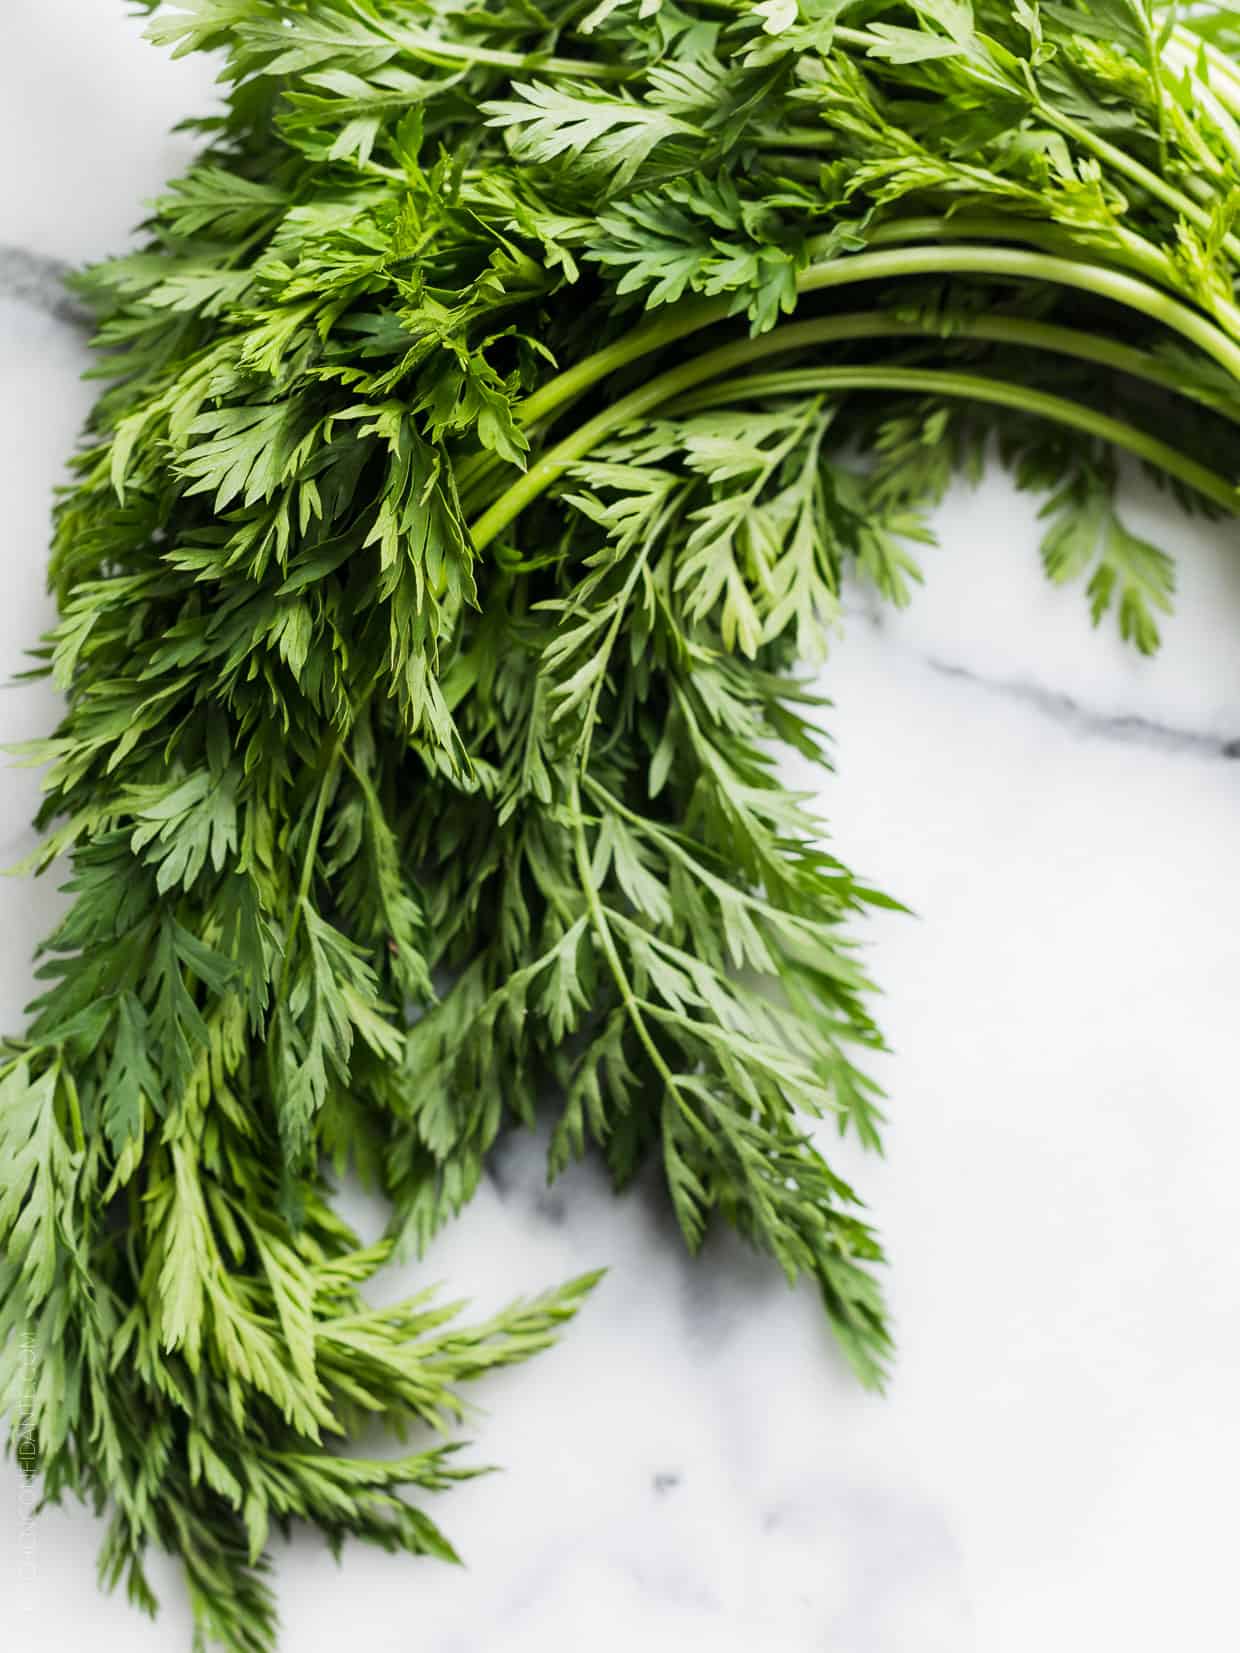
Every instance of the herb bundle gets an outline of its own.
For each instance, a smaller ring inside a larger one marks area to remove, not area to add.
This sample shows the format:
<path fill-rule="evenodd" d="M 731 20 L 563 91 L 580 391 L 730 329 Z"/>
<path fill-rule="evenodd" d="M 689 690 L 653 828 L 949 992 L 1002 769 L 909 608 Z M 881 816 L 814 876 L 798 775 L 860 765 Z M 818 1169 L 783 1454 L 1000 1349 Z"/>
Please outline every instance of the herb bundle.
<path fill-rule="evenodd" d="M 224 52 L 227 109 L 201 122 L 202 159 L 155 204 L 144 247 L 77 280 L 99 319 L 101 398 L 57 510 L 51 577 L 62 617 L 39 658 L 69 699 L 61 727 L 28 755 L 48 768 L 37 871 L 67 859 L 72 907 L 45 946 L 29 1029 L 0 1047 L 0 1396 L 16 1409 L 21 1338 L 37 1342 L 37 1390 L 23 1405 L 49 1500 L 74 1491 L 108 1513 L 101 1575 L 152 1608 L 142 1557 L 152 1542 L 182 1558 L 202 1640 L 257 1653 L 275 1642 L 266 1539 L 295 1518 L 394 1548 L 453 1553 L 414 1496 L 459 1478 L 448 1445 L 365 1459 L 339 1450 L 365 1423 L 451 1425 L 465 1380 L 546 1347 L 592 1283 L 590 1276 L 470 1329 L 426 1299 L 376 1309 L 362 1289 L 392 1251 L 420 1250 L 473 1193 L 501 1129 L 550 1117 L 552 1175 L 593 1146 L 620 1187 L 654 1161 L 689 1245 L 726 1220 L 793 1279 L 807 1275 L 860 1378 L 879 1383 L 889 1353 L 872 1228 L 809 1134 L 823 1118 L 877 1146 L 881 1100 L 863 1062 L 881 1044 L 848 918 L 884 899 L 825 852 L 821 822 L 777 778 L 780 745 L 822 758 L 819 707 L 795 667 L 824 658 L 848 575 L 902 604 L 919 576 L 913 550 L 952 474 L 996 456 L 1046 498 L 1045 566 L 1148 652 L 1174 592 L 1172 560 L 1126 528 L 1114 502 L 1118 455 L 1135 455 L 1192 510 L 1234 511 L 1233 427 L 1240 417 L 1240 70 L 1233 8 L 1197 6 L 1187 20 L 1143 0 L 618 0 L 468 7 L 432 0 L 184 0 L 151 20 L 163 44 Z M 384 1190 L 390 1238 L 366 1248 L 331 1209 L 332 1180 L 350 1166 Z"/>

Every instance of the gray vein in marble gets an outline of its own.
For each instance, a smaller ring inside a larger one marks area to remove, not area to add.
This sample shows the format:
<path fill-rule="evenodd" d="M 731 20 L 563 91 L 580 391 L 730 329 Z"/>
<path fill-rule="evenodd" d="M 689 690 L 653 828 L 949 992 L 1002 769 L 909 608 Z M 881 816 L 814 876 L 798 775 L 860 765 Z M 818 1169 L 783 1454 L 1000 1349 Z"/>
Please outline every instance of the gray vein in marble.
<path fill-rule="evenodd" d="M 1135 715 L 1104 713 L 1082 703 L 1066 693 L 1018 678 L 995 677 L 901 644 L 893 635 L 876 596 L 859 591 L 843 608 L 845 620 L 862 622 L 883 635 L 885 642 L 896 647 L 939 676 L 975 685 L 987 692 L 1026 705 L 1057 722 L 1093 736 L 1154 749 L 1229 760 L 1240 759 L 1240 735 L 1226 736 L 1184 728 Z"/>
<path fill-rule="evenodd" d="M 1103 738 L 1141 745 L 1149 748 L 1230 759 L 1240 759 L 1240 737 L 1225 737 L 1165 724 L 1135 715 L 1104 714 L 1083 705 L 1067 694 L 1018 679 L 995 678 L 931 656 L 921 656 L 928 668 L 941 676 L 974 684 L 989 692 L 1028 705 L 1060 723 Z"/>
<path fill-rule="evenodd" d="M 0 295 L 25 304 L 57 319 L 81 325 L 89 324 L 89 312 L 64 288 L 64 280 L 73 267 L 63 261 L 19 247 L 0 245 Z"/>

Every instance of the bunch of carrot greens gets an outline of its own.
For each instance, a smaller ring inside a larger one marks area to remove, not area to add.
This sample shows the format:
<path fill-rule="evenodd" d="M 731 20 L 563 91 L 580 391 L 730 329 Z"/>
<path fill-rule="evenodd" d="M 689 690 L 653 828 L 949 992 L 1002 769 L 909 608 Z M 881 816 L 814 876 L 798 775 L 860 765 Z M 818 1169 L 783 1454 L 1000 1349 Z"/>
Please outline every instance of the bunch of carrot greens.
<path fill-rule="evenodd" d="M 29 755 L 48 766 L 38 869 L 67 861 L 72 907 L 45 945 L 29 1028 L 0 1047 L 0 1378 L 12 1412 L 34 1337 L 39 1385 L 23 1405 L 48 1499 L 73 1491 L 108 1513 L 102 1575 L 153 1607 L 142 1558 L 152 1542 L 183 1560 L 201 1640 L 255 1653 L 275 1645 L 266 1541 L 292 1519 L 409 1551 L 452 1552 L 414 1494 L 458 1477 L 445 1444 L 391 1459 L 340 1450 L 366 1419 L 451 1425 L 460 1382 L 546 1346 L 592 1277 L 465 1330 L 427 1300 L 374 1309 L 362 1289 L 393 1248 L 421 1248 L 467 1202 L 504 1127 L 550 1118 L 552 1174 L 589 1148 L 621 1185 L 655 1161 L 689 1246 L 726 1221 L 791 1277 L 808 1276 L 861 1379 L 879 1382 L 889 1353 L 874 1232 L 817 1145 L 825 1119 L 877 1145 L 880 1101 L 863 1059 L 881 1044 L 847 919 L 880 898 L 823 850 L 821 822 L 778 779 L 779 746 L 821 756 L 820 709 L 797 670 L 824 657 L 848 578 L 904 603 L 931 511 L 955 470 L 997 459 L 1046 496 L 1045 566 L 1148 652 L 1173 594 L 1172 560 L 1128 530 L 1114 503 L 1118 456 L 1135 455 L 1193 510 L 1235 511 L 1234 427 L 1240 412 L 1240 11 L 1115 0 L 556 0 L 187 0 L 150 10 L 157 42 L 222 53 L 226 108 L 197 125 L 202 157 L 155 205 L 140 252 L 94 267 L 76 283 L 97 314 L 101 395 L 57 513 L 51 578 L 62 616 L 40 659 L 68 699 L 61 727 Z M 365 1248 L 331 1207 L 333 1179 L 353 1166 L 391 1202 L 390 1239 Z"/>

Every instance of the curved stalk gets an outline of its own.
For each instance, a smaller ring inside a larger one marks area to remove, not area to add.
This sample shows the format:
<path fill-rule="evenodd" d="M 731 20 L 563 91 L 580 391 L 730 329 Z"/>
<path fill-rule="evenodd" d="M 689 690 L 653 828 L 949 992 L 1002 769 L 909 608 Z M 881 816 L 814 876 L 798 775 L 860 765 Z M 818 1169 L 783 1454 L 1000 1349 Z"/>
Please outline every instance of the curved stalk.
<path fill-rule="evenodd" d="M 1240 488 L 1159 439 L 1124 422 L 1064 398 L 983 376 L 933 369 L 856 367 L 805 369 L 759 375 L 729 384 L 713 385 L 679 401 L 669 412 L 691 413 L 735 399 L 741 391 L 748 397 L 844 390 L 881 390 L 932 394 L 972 400 L 1033 414 L 1098 438 L 1141 459 L 1182 482 L 1229 513 L 1240 514 Z"/>
<path fill-rule="evenodd" d="M 510 71 L 543 72 L 581 79 L 617 82 L 635 79 L 635 71 L 621 64 L 611 64 L 588 59 L 574 59 L 536 52 L 530 53 L 512 52 L 467 43 L 453 42 L 419 29 L 383 28 L 381 19 L 367 11 L 366 19 L 369 26 L 416 60 L 440 67 L 465 69 L 482 65 Z"/>
<path fill-rule="evenodd" d="M 1206 316 L 1140 279 L 1105 266 L 1022 249 L 972 244 L 885 248 L 809 264 L 796 275 L 799 293 L 925 274 L 989 275 L 1007 279 L 1040 281 L 1086 292 L 1119 303 L 1171 329 L 1198 346 L 1240 382 L 1240 347 Z M 516 409 L 517 422 L 527 428 L 548 420 L 604 378 L 626 366 L 729 317 L 732 300 L 725 298 L 682 301 L 663 315 L 654 315 L 618 340 L 561 373 L 524 400 Z M 457 483 L 471 508 L 479 486 L 503 464 L 490 453 L 477 455 L 459 467 Z"/>
<path fill-rule="evenodd" d="M 838 136 L 829 129 L 798 126 L 790 126 L 782 131 L 759 132 L 746 135 L 745 143 L 751 143 L 760 150 L 777 150 L 830 151 L 838 149 L 840 141 Z"/>
<path fill-rule="evenodd" d="M 1186 337 L 1240 381 L 1240 346 L 1199 312 L 1133 276 L 1104 266 L 1021 249 L 969 244 L 882 249 L 809 264 L 795 278 L 801 295 L 872 281 L 930 274 L 994 276 L 1007 279 L 1039 281 L 1087 292 L 1130 308 Z M 567 400 L 630 362 L 728 317 L 732 301 L 722 298 L 677 305 L 668 316 L 653 318 L 620 340 L 552 380 L 522 403 L 518 413 L 523 426 L 540 422 Z"/>
<path fill-rule="evenodd" d="M 1140 236 L 1117 225 L 1111 229 L 1116 245 L 1105 249 L 1091 243 L 1088 234 L 1079 237 L 1070 227 L 1039 219 L 965 212 L 892 218 L 867 229 L 867 245 L 874 247 L 901 245 L 916 241 L 969 240 L 1027 245 L 1039 251 L 1079 259 L 1083 256 L 1133 271 L 1176 294 L 1180 284 L 1174 265 L 1164 253 Z M 1240 307 L 1221 304 L 1216 313 L 1240 339 Z"/>
<path fill-rule="evenodd" d="M 1143 276 L 1183 302 L 1184 286 L 1172 260 L 1144 237 L 1117 224 L 1109 227 L 1108 236 L 1115 243 L 1104 247 L 1092 242 L 1088 230 L 1079 235 L 1070 227 L 1020 218 L 963 213 L 921 218 L 897 219 L 873 227 L 868 233 L 868 243 L 873 246 L 898 245 L 908 240 L 973 239 L 1029 245 L 1041 251 L 1077 259 L 1083 257 L 1123 268 Z M 1192 296 L 1192 302 L 1208 312 L 1232 338 L 1240 342 L 1240 306 L 1221 296 L 1211 295 L 1208 301 Z"/>
<path fill-rule="evenodd" d="M 928 319 L 906 318 L 894 313 L 872 311 L 848 313 L 780 327 L 756 340 L 745 341 L 752 358 L 827 343 L 886 338 L 926 338 L 949 342 L 956 339 L 970 339 L 1044 351 L 1097 365 L 1152 384 L 1196 402 L 1234 423 L 1240 423 L 1240 384 L 1236 388 L 1235 407 L 1223 406 L 1207 392 L 1185 386 L 1178 370 L 1152 354 L 1103 337 L 1053 323 L 1003 315 L 949 316 L 937 327 Z"/>
<path fill-rule="evenodd" d="M 1184 48 L 1173 36 L 1164 52 L 1165 61 L 1174 72 L 1188 76 L 1195 101 L 1206 110 L 1215 126 L 1224 139 L 1233 159 L 1240 161 L 1240 128 L 1236 118 L 1240 113 L 1240 83 L 1228 82 L 1226 89 L 1221 89 L 1212 77 L 1217 73 L 1217 66 L 1204 59 L 1199 69 L 1197 53 Z"/>
<path fill-rule="evenodd" d="M 543 455 L 476 519 L 471 532 L 476 549 L 482 550 L 570 467 L 623 427 L 660 408 L 683 402 L 689 393 L 736 369 L 748 369 L 761 358 L 840 339 L 874 336 L 885 325 L 868 317 L 848 316 L 788 325 L 758 338 L 739 341 L 682 364 L 648 382 L 593 417 Z M 851 367 L 799 370 L 803 374 L 837 373 L 842 375 L 913 374 L 934 382 L 944 394 L 966 394 L 949 386 L 965 383 L 983 388 L 977 399 L 1035 412 L 1096 435 L 1150 460 L 1231 511 L 1240 508 L 1240 495 L 1230 483 L 1156 439 L 1123 422 L 1067 400 L 984 377 L 932 370 Z M 1025 323 L 1003 329 L 1004 318 L 976 318 L 977 336 L 1004 337 L 1015 343 L 1035 343 L 1163 383 L 1161 365 L 1141 353 L 1046 324 Z M 729 381 L 727 399 L 766 380 Z M 840 388 L 866 388 L 840 380 Z M 900 328 L 894 317 L 887 326 L 896 333 Z M 767 378 L 785 380 L 791 376 L 775 374 Z M 904 382 L 886 388 L 911 388 Z M 706 396 L 720 399 L 714 387 Z M 885 388 L 872 379 L 871 388 Z"/>
<path fill-rule="evenodd" d="M 1172 30 L 1163 54 L 1178 68 L 1186 68 L 1216 96 L 1223 107 L 1231 116 L 1240 118 L 1240 71 L 1227 55 L 1210 42 L 1195 34 L 1189 25 L 1179 24 Z M 1196 71 L 1198 63 L 1204 65 L 1204 77 Z"/>

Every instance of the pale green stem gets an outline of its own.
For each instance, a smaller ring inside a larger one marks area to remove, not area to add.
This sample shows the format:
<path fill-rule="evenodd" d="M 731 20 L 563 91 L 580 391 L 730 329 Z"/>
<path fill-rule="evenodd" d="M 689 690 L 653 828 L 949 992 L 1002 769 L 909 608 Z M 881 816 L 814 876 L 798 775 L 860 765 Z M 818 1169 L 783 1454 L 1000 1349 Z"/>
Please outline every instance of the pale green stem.
<path fill-rule="evenodd" d="M 60 1080 L 63 1084 L 67 1096 L 75 1149 L 80 1154 L 85 1154 L 86 1146 L 80 1102 L 77 1086 L 71 1075 L 58 1059 L 56 1064 Z"/>
<path fill-rule="evenodd" d="M 606 676 L 606 668 L 618 638 L 621 625 L 626 616 L 629 597 L 648 561 L 650 552 L 659 534 L 677 505 L 674 496 L 658 515 L 636 556 L 632 560 L 632 566 L 624 583 L 614 616 L 600 648 L 604 664 L 592 686 L 583 723 L 585 734 L 580 753 L 579 764 L 580 772 L 586 776 L 597 718 L 596 714 Z"/>
<path fill-rule="evenodd" d="M 365 14 L 368 25 L 414 59 L 439 67 L 466 69 L 477 66 L 532 73 L 544 73 L 578 79 L 610 81 L 629 81 L 641 74 L 643 69 L 585 59 L 575 59 L 540 53 L 518 53 L 466 43 L 451 42 L 419 29 L 384 28 L 381 20 L 368 10 Z"/>
<path fill-rule="evenodd" d="M 675 406 L 678 413 L 695 412 L 722 402 L 781 395 L 860 390 L 882 390 L 964 398 L 1027 413 L 1077 429 L 1132 454 L 1172 476 L 1232 514 L 1240 511 L 1240 488 L 1151 435 L 1110 416 L 1054 395 L 982 376 L 940 370 L 858 367 L 796 370 L 756 376 L 689 395 Z"/>
<path fill-rule="evenodd" d="M 1207 237 L 1212 233 L 1214 225 L 1213 214 L 1138 161 L 1097 133 L 1046 105 L 1040 103 L 1035 106 L 1043 118 L 1061 132 L 1174 211 L 1180 213 Z M 1240 238 L 1230 232 L 1222 238 L 1221 244 L 1234 262 L 1240 263 Z"/>
<path fill-rule="evenodd" d="M 797 289 L 803 294 L 872 281 L 930 274 L 991 276 L 1044 282 L 1084 291 L 1132 309 L 1188 338 L 1240 381 L 1240 347 L 1201 313 L 1129 274 L 1103 266 L 1022 249 L 968 244 L 881 249 L 809 264 L 796 274 Z M 722 298 L 677 305 L 668 316 L 652 318 L 615 343 L 558 376 L 522 403 L 517 413 L 523 425 L 537 424 L 558 406 L 621 367 L 728 317 L 732 301 Z"/>
<path fill-rule="evenodd" d="M 1188 67 L 1195 75 L 1198 71 L 1198 64 L 1204 64 L 1208 84 L 1231 115 L 1240 117 L 1240 68 L 1223 52 L 1197 35 L 1186 25 L 1180 25 L 1173 29 L 1165 51 L 1180 66 Z"/>
<path fill-rule="evenodd" d="M 536 498 L 610 436 L 656 409 L 680 402 L 693 390 L 735 368 L 748 369 L 760 357 L 822 340 L 814 323 L 804 323 L 752 340 L 745 340 L 682 364 L 644 385 L 596 415 L 543 455 L 476 520 L 471 531 L 476 548 L 482 551 Z M 993 379 L 938 370 L 883 369 L 863 366 L 802 370 L 801 376 L 809 388 L 925 390 L 945 395 L 965 396 L 1034 413 L 1085 431 L 1150 461 L 1230 510 L 1240 508 L 1240 496 L 1230 483 L 1167 445 L 1121 421 L 1068 400 Z M 769 381 L 747 377 L 695 399 L 695 405 L 759 394 L 753 387 Z M 769 375 L 780 382 L 782 394 L 791 388 L 796 374 Z"/>
<path fill-rule="evenodd" d="M 280 983 L 280 997 L 283 995 L 291 965 L 292 945 L 301 922 L 303 907 L 308 899 L 316 868 L 318 849 L 330 796 L 343 755 L 343 737 L 337 732 L 330 745 L 327 760 L 323 768 L 301 869 L 294 907 L 285 941 Z"/>
<path fill-rule="evenodd" d="M 1158 174 L 1097 133 L 1038 99 L 1031 84 L 1032 106 L 1044 120 L 1123 176 L 1209 234 L 1211 229 L 1211 214 Z M 840 44 L 867 50 L 875 44 L 874 37 L 865 32 L 837 26 L 833 36 Z M 1228 233 L 1222 244 L 1234 262 L 1240 262 L 1240 238 Z"/>
<path fill-rule="evenodd" d="M 578 774 L 574 767 L 569 784 L 568 808 L 573 822 L 574 850 L 578 876 L 587 905 L 592 928 L 632 1026 L 670 1096 L 679 1095 L 676 1078 L 649 1030 L 640 1004 L 637 999 L 617 948 L 594 881 L 585 834 Z"/>
<path fill-rule="evenodd" d="M 936 325 L 932 318 L 905 318 L 896 313 L 874 311 L 843 314 L 780 327 L 756 340 L 743 341 L 753 357 L 828 343 L 877 338 L 931 338 L 948 342 L 959 337 L 1045 351 L 1107 367 L 1195 401 L 1233 422 L 1240 423 L 1240 384 L 1236 388 L 1236 404 L 1232 407 L 1224 406 L 1206 390 L 1185 386 L 1180 370 L 1151 354 L 1119 343 L 1106 337 L 1046 322 L 995 314 L 946 316 Z"/>
<path fill-rule="evenodd" d="M 1017 215 L 979 214 L 970 212 L 894 218 L 866 229 L 867 246 L 877 247 L 946 239 L 1023 244 L 1048 253 L 1079 259 L 1083 254 L 1139 273 L 1171 291 L 1178 289 L 1180 278 L 1171 260 L 1154 245 L 1118 224 L 1107 227 L 1106 236 L 1111 245 L 1101 246 L 1097 232 L 1076 232 L 1069 226 Z M 1240 308 L 1225 304 L 1221 309 L 1233 332 L 1240 338 Z"/>
<path fill-rule="evenodd" d="M 1093 293 L 1134 310 L 1176 332 L 1198 346 L 1240 382 L 1240 347 L 1206 316 L 1134 276 L 1104 266 L 1018 248 L 959 244 L 881 249 L 809 264 L 795 275 L 800 293 L 866 282 L 929 274 L 976 275 L 1039 281 Z M 683 300 L 662 315 L 656 314 L 613 343 L 556 376 L 516 407 L 516 419 L 527 428 L 547 420 L 611 373 L 729 317 L 733 301 L 723 298 Z M 488 452 L 461 464 L 458 483 L 470 509 L 474 508 L 476 491 L 500 463 Z"/>
<path fill-rule="evenodd" d="M 659 406 L 730 370 L 791 348 L 822 342 L 834 317 L 821 323 L 788 324 L 756 339 L 743 340 L 694 359 L 645 384 L 580 426 L 571 436 L 539 457 L 472 525 L 475 547 L 481 551 L 570 465 L 581 459 L 610 434 Z M 1172 299 L 1118 272 L 1005 249 L 948 247 L 916 250 L 919 267 L 958 268 L 961 254 L 980 254 L 986 269 L 1014 267 L 1025 272 L 1031 262 L 1040 268 L 1050 266 L 1065 283 L 1097 292 L 1096 277 L 1107 277 L 1106 296 L 1131 289 L 1145 313 L 1165 316 L 1169 311 L 1209 330 L 1210 324 Z M 647 325 L 553 381 L 540 392 L 540 417 L 548 417 L 560 398 L 546 395 L 570 380 L 574 396 L 595 380 L 583 371 L 603 358 L 615 366 L 655 348 L 644 341 L 639 352 L 633 342 L 661 325 L 673 330 L 678 320 L 683 332 L 670 331 L 670 338 L 685 336 L 684 317 L 673 316 Z M 865 279 L 856 269 L 865 264 L 868 274 L 907 272 L 907 252 L 861 254 L 802 272 L 803 278 L 817 273 L 822 286 L 844 285 L 849 280 Z M 1154 377 L 1152 360 L 1103 341 L 1084 341 L 1066 329 L 1058 329 L 1056 349 L 1070 343 L 1078 356 L 1092 349 L 1090 358 L 1127 372 L 1140 365 L 1142 377 Z M 1098 419 L 1105 417 L 1079 408 L 1077 412 Z M 1129 433 L 1132 428 L 1115 421 L 1116 429 Z M 1209 486 L 1204 491 L 1217 498 L 1217 490 Z M 702 304 L 690 306 L 700 317 Z M 523 407 L 522 414 L 536 398 L 532 396 Z M 615 368 L 609 364 L 595 378 Z M 1219 487 L 1229 486 L 1214 478 Z"/>
<path fill-rule="evenodd" d="M 1240 126 L 1236 118 L 1240 113 L 1240 84 L 1229 79 L 1223 83 L 1215 65 L 1206 60 L 1199 66 L 1196 50 L 1190 53 L 1182 49 L 1173 37 L 1165 53 L 1168 64 L 1176 73 L 1188 73 L 1196 101 L 1207 110 L 1214 124 L 1224 138 L 1234 159 L 1240 160 Z"/>

